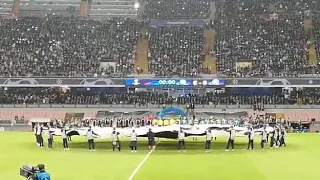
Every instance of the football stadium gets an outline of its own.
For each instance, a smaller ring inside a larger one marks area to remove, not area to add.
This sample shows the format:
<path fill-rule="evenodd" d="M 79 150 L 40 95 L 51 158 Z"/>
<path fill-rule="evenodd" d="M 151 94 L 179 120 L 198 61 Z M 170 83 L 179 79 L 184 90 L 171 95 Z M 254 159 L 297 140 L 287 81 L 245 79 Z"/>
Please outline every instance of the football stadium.
<path fill-rule="evenodd" d="M 313 0 L 101 0 L 0 0 L 0 180 L 173 180 L 252 180 L 318 180 L 320 126 L 320 1 Z"/>
<path fill-rule="evenodd" d="M 262 152 L 260 148 L 252 151 L 246 151 L 247 138 L 238 138 L 234 152 L 224 152 L 227 138 L 220 138 L 213 143 L 212 153 L 204 153 L 204 140 L 200 139 L 194 143 L 192 140 L 187 139 L 187 152 L 183 153 L 176 150 L 176 141 L 164 139 L 159 142 L 154 152 L 149 157 L 146 140 L 139 141 L 138 152 L 133 154 L 127 145 L 122 152 L 111 152 L 111 143 L 106 140 L 97 140 L 96 145 L 97 151 L 93 152 L 87 151 L 87 143 L 85 138 L 78 137 L 73 139 L 70 145 L 70 151 L 63 151 L 60 138 L 55 138 L 55 149 L 40 148 L 36 146 L 33 141 L 34 136 L 29 133 L 4 132 L 0 134 L 1 140 L 1 179 L 7 179 L 18 180 L 23 178 L 19 176 L 19 167 L 23 164 L 27 163 L 32 164 L 44 163 L 52 179 L 67 180 L 67 179 L 118 180 L 136 179 L 140 180 L 155 179 L 159 180 L 166 179 L 240 179 L 254 178 L 263 180 L 272 179 L 281 180 L 304 179 L 318 180 L 317 165 L 319 161 L 318 148 L 319 134 L 292 134 L 288 135 L 287 147 L 279 149 L 266 149 Z M 126 139 L 123 139 L 123 146 L 126 146 Z"/>

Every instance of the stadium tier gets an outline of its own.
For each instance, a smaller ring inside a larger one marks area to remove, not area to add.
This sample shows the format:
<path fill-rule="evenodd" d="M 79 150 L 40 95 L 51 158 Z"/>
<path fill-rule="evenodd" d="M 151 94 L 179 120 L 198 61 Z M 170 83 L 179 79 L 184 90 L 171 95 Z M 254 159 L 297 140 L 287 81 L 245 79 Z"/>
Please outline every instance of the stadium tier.
<path fill-rule="evenodd" d="M 6 52 L 2 56 L 2 76 L 64 76 L 68 77 L 79 76 L 83 77 L 116 76 L 136 76 L 136 73 L 151 77 L 157 76 L 166 77 L 170 76 L 195 77 L 208 75 L 224 77 L 304 77 L 318 74 L 319 44 L 319 29 L 318 2 L 310 0 L 294 3 L 288 0 L 275 1 L 219 0 L 215 1 L 203 0 L 199 1 L 189 0 L 178 1 L 174 0 L 143 1 L 127 0 L 114 1 L 110 0 L 91 1 L 63 0 L 55 1 L 31 0 L 11 1 L 1 0 L 1 51 Z"/>

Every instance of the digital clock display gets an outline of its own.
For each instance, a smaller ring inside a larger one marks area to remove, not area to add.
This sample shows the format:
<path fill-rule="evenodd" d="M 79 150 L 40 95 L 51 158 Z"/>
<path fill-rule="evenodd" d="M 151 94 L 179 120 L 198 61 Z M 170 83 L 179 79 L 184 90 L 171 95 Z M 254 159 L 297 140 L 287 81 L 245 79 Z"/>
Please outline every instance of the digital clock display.
<path fill-rule="evenodd" d="M 196 79 L 125 79 L 125 82 L 126 86 L 142 87 L 189 87 L 193 86 L 194 87 L 200 87 L 204 86 L 207 87 L 220 86 L 224 86 L 225 84 L 225 80 L 217 79 L 202 79 L 204 80 Z"/>

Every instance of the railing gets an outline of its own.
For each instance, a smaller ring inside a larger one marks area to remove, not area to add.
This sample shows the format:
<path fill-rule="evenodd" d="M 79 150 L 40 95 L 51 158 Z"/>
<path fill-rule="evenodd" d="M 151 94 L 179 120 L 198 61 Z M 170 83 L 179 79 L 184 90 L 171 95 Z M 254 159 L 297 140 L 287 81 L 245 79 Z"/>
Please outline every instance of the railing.
<path fill-rule="evenodd" d="M 0 109 L 3 108 L 107 108 L 105 109 L 112 108 L 133 108 L 141 110 L 142 109 L 158 109 L 163 107 L 162 105 L 158 104 L 147 104 L 143 105 L 135 104 L 0 104 Z M 230 105 L 222 104 L 214 105 L 216 104 L 209 105 L 205 104 L 203 105 L 195 105 L 195 109 L 204 109 L 202 108 L 209 109 L 248 109 L 252 110 L 252 106 L 250 105 Z M 273 109 L 319 109 L 320 112 L 320 105 L 291 105 L 287 104 L 289 105 L 264 105 L 264 109 L 272 110 Z M 186 104 L 167 104 L 167 106 L 174 106 L 184 108 L 186 107 Z"/>

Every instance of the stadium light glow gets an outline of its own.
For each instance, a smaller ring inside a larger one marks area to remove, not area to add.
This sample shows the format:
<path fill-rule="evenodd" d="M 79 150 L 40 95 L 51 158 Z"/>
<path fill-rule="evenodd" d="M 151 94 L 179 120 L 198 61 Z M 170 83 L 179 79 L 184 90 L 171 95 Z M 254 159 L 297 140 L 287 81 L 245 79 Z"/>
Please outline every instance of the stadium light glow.
<path fill-rule="evenodd" d="M 134 8 L 137 9 L 141 6 L 140 5 L 138 2 L 134 4 Z"/>

